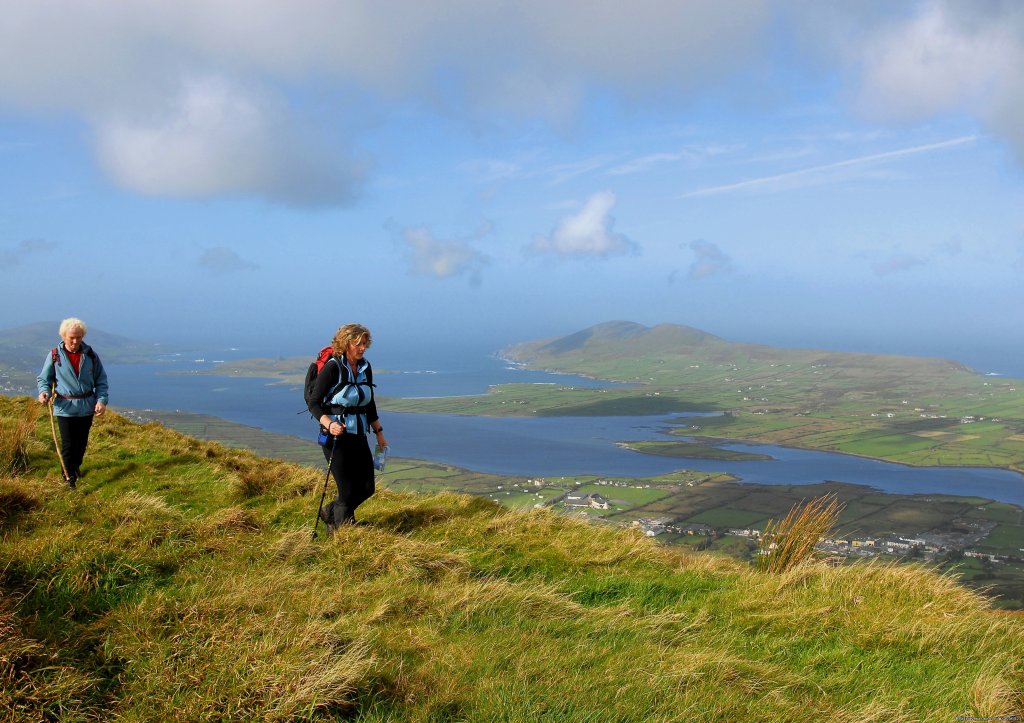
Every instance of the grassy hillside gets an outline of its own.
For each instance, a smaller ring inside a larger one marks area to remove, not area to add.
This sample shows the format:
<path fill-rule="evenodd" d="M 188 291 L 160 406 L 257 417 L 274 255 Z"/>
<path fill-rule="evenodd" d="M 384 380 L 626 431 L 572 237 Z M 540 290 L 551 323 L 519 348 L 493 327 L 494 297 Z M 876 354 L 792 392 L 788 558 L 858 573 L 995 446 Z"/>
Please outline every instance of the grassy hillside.
<path fill-rule="evenodd" d="M 47 420 L 30 400 L 0 398 L 0 720 L 504 720 L 515 721 L 760 720 L 905 721 L 1012 715 L 1024 709 L 1024 618 L 993 612 L 983 598 L 919 567 L 874 565 L 832 568 L 813 562 L 781 575 L 763 574 L 739 562 L 660 547 L 632 532 L 586 524 L 546 511 L 518 512 L 469 496 L 400 494 L 382 490 L 360 510 L 364 525 L 342 530 L 331 539 L 309 540 L 324 471 L 251 455 L 112 415 L 98 420 L 78 492 L 61 487 Z M 19 422 L 28 431 L 22 456 L 16 452 Z"/>

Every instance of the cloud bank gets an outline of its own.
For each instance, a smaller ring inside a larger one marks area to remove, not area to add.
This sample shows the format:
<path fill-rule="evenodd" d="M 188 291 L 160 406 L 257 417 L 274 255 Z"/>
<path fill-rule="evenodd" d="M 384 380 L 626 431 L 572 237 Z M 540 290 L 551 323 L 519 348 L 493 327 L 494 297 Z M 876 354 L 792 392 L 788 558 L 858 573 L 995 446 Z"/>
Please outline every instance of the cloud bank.
<path fill-rule="evenodd" d="M 28 115 L 69 114 L 89 127 L 101 167 L 122 187 L 142 194 L 198 197 L 245 195 L 290 205 L 335 206 L 353 202 L 363 184 L 370 164 L 359 152 L 357 128 L 397 102 L 433 109 L 467 123 L 541 120 L 562 129 L 576 121 L 590 98 L 609 98 L 626 108 L 652 103 L 679 108 L 708 94 L 748 102 L 752 87 L 763 104 L 784 93 L 778 85 L 812 72 L 838 76 L 852 102 L 868 116 L 899 123 L 950 113 L 972 113 L 987 130 L 1005 138 L 1023 164 L 1024 160 L 1024 3 L 993 0 L 927 0 L 915 3 L 827 3 L 774 0 L 713 0 L 612 2 L 527 0 L 515 3 L 477 3 L 461 0 L 374 2 L 187 0 L 92 1 L 35 0 L 6 4 L 0 31 L 0 108 Z M 647 157 L 640 164 L 674 163 L 675 157 Z"/>
<path fill-rule="evenodd" d="M 880 27 L 866 37 L 862 45 L 848 51 L 848 58 L 861 68 L 859 102 L 868 113 L 885 120 L 918 121 L 949 112 L 974 113 L 993 132 L 1006 138 L 1014 148 L 1019 161 L 1024 163 L 1024 50 L 1024 5 L 1018 2 L 942 0 L 918 4 L 918 11 L 902 21 Z"/>

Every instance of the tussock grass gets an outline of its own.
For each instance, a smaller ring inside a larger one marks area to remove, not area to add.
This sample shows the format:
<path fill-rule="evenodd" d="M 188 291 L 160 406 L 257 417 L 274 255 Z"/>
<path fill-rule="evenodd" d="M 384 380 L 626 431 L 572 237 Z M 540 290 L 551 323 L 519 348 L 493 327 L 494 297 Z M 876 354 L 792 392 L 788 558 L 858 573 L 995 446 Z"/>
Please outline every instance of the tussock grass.
<path fill-rule="evenodd" d="M 356 633 L 323 623 L 314 601 L 306 591 L 309 580 L 275 567 L 272 574 L 265 572 L 210 579 L 211 570 L 189 576 L 184 589 L 152 595 L 132 606 L 120 609 L 109 623 L 112 634 L 106 645 L 127 661 L 129 681 L 122 693 L 121 714 L 129 718 L 161 720 L 289 720 L 326 712 L 342 713 L 351 708 L 350 697 L 365 680 L 374 663 L 369 644 Z"/>
<path fill-rule="evenodd" d="M 224 534 L 247 533 L 257 532 L 262 528 L 262 524 L 258 516 L 254 511 L 240 507 L 234 506 L 213 512 L 201 524 L 199 531 L 203 536 L 211 536 L 219 533 Z"/>
<path fill-rule="evenodd" d="M 111 414 L 98 428 L 89 453 L 90 472 L 76 493 L 60 487 L 51 451 L 31 455 L 25 475 L 0 478 L 0 497 L 22 500 L 18 511 L 0 519 L 0 720 L 111 720 L 606 721 L 747 720 L 920 721 L 1014 714 L 1024 707 L 1024 617 L 994 614 L 985 599 L 922 567 L 870 564 L 831 568 L 809 559 L 768 576 L 737 561 L 659 546 L 633 531 L 597 526 L 543 510 L 511 511 L 485 500 L 452 494 L 420 495 L 380 491 L 359 511 L 363 526 L 343 528 L 329 539 L 309 540 L 323 473 L 184 438 L 156 425 L 133 425 Z M 0 399 L 0 416 L 16 412 L 16 402 Z"/>
<path fill-rule="evenodd" d="M 783 573 L 798 565 L 813 554 L 815 546 L 827 532 L 836 525 L 843 508 L 833 493 L 820 498 L 815 498 L 808 502 L 795 505 L 781 522 L 770 520 L 760 538 L 757 563 L 758 569 L 771 573 Z"/>
<path fill-rule="evenodd" d="M 299 465 L 278 461 L 268 464 L 268 460 L 257 457 L 243 450 L 229 448 L 214 444 L 207 444 L 202 451 L 204 456 L 229 475 L 231 490 L 238 499 L 243 500 L 251 499 L 272 492 L 278 500 L 291 496 L 308 493 L 315 483 L 315 476 L 310 469 Z"/>
<path fill-rule="evenodd" d="M 21 414 L 16 411 L 13 415 L 0 417 L 0 475 L 18 475 L 28 470 L 31 450 L 39 447 L 36 438 L 37 421 L 40 413 L 40 406 L 31 400 L 25 400 L 20 404 Z"/>
<path fill-rule="evenodd" d="M 41 505 L 41 500 L 35 484 L 18 478 L 6 477 L 0 477 L 0 530 L 9 522 L 19 515 L 37 508 Z"/>
<path fill-rule="evenodd" d="M 103 711 L 87 704 L 88 690 L 98 682 L 95 676 L 67 664 L 54 664 L 53 656 L 41 642 L 25 635 L 23 631 L 25 624 L 12 609 L 15 604 L 0 594 L 0 721 L 61 720 L 98 720 Z"/>

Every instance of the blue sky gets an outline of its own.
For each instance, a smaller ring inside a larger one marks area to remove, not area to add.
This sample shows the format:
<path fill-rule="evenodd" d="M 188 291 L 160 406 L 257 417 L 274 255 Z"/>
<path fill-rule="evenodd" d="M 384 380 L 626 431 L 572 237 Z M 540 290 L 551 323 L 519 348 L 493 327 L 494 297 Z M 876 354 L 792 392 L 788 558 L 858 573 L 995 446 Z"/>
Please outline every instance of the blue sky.
<path fill-rule="evenodd" d="M 3 2 L 0 53 L 0 328 L 76 314 L 104 330 L 171 342 L 194 338 L 288 350 L 317 346 L 342 321 L 362 321 L 383 339 L 442 349 L 468 339 L 485 346 L 566 333 L 609 319 L 688 324 L 735 340 L 847 349 L 969 356 L 981 346 L 1003 356 L 1020 351 L 1024 312 L 1024 3 L 1012 2 L 649 1 L 379 2 L 179 0 L 175 2 Z"/>

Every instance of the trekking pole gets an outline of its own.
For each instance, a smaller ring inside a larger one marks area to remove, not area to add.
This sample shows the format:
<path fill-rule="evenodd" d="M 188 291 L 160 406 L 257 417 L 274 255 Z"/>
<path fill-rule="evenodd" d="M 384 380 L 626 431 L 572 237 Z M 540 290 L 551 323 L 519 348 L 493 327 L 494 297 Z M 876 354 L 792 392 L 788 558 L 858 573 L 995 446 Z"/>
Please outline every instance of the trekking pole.
<path fill-rule="evenodd" d="M 48 406 L 51 429 L 56 452 L 58 457 L 65 480 L 70 479 L 65 464 L 57 437 L 53 410 L 55 394 L 55 383 L 52 382 Z"/>
<path fill-rule="evenodd" d="M 333 457 L 336 447 L 336 438 L 332 440 L 332 445 L 330 457 L 328 461 L 327 470 L 321 496 L 319 506 L 311 536 L 311 541 L 315 541 L 317 537 L 317 529 L 321 514 L 326 493 L 327 484 L 329 480 L 331 471 L 331 466 L 333 461 Z"/>

